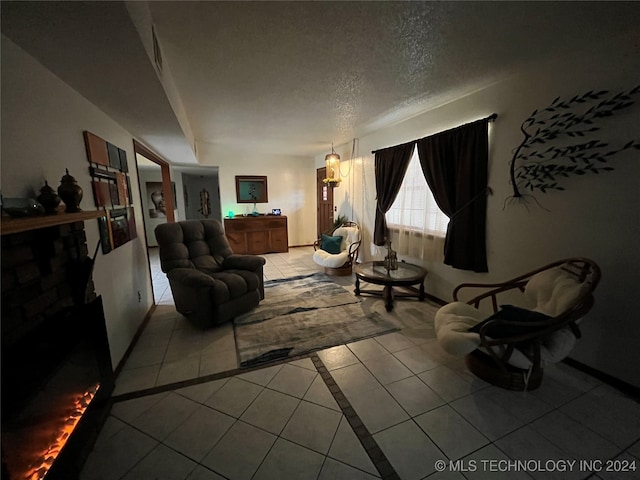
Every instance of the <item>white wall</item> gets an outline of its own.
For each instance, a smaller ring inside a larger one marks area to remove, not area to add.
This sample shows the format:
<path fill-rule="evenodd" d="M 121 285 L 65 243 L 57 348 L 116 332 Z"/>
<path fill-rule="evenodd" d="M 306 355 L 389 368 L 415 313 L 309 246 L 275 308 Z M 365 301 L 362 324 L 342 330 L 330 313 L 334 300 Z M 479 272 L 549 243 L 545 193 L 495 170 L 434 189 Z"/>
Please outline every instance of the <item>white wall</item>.
<path fill-rule="evenodd" d="M 358 139 L 360 157 L 354 161 L 350 174 L 333 193 L 340 212 L 363 224 L 365 231 L 363 258 L 372 259 L 371 242 L 375 209 L 375 189 L 372 150 L 409 141 L 496 113 L 500 116 L 490 127 L 489 185 L 495 193 L 487 199 L 487 239 L 489 274 L 477 274 L 454 269 L 441 263 L 424 263 L 428 270 L 426 289 L 431 294 L 449 301 L 454 286 L 464 281 L 501 281 L 554 260 L 572 256 L 585 256 L 593 259 L 602 267 L 603 278 L 596 292 L 596 304 L 582 327 L 584 336 L 571 356 L 577 360 L 640 387 L 639 353 L 640 325 L 635 294 L 640 283 L 640 256 L 636 247 L 640 232 L 640 209 L 636 194 L 640 177 L 640 153 L 636 150 L 612 159 L 613 172 L 569 178 L 565 183 L 566 191 L 535 195 L 549 212 L 530 204 L 529 209 L 516 205 L 503 209 L 505 198 L 511 194 L 508 171 L 514 148 L 521 142 L 520 125 L 534 109 L 547 106 L 556 96 L 569 97 L 592 89 L 627 90 L 638 85 L 640 62 L 633 39 L 598 39 L 598 44 L 585 45 L 584 50 L 519 73 L 499 83 L 399 124 Z M 603 131 L 596 137 L 618 144 L 631 139 L 639 140 L 640 106 L 640 101 L 618 117 L 602 123 Z M 341 157 L 343 175 L 349 171 L 350 144 L 336 148 Z M 322 166 L 324 155 L 315 158 L 316 167 Z"/>
<path fill-rule="evenodd" d="M 138 183 L 134 162 L 132 136 L 102 112 L 8 39 L 2 35 L 2 169 L 1 186 L 3 195 L 8 197 L 35 196 L 45 179 L 56 189 L 67 167 L 85 193 L 80 206 L 84 210 L 95 210 L 83 134 L 86 129 L 125 150 L 130 166 L 130 176 L 138 237 L 106 255 L 98 251 L 93 276 L 96 292 L 103 297 L 111 353 L 114 366 L 121 360 L 133 337 L 153 302 L 148 261 L 145 248 L 140 195 L 136 187 Z M 97 219 L 85 222 L 88 249 L 92 253 L 99 238 Z M 142 298 L 138 302 L 138 290 Z"/>
<path fill-rule="evenodd" d="M 288 230 L 289 246 L 312 244 L 316 238 L 316 195 L 314 162 L 313 158 L 281 155 L 258 155 L 247 152 L 238 152 L 234 154 L 217 155 L 212 147 L 205 144 L 198 146 L 198 155 L 203 164 L 219 166 L 219 176 L 222 213 L 224 218 L 231 210 L 235 215 L 250 214 L 253 209 L 253 204 L 236 203 L 235 175 L 250 175 L 267 176 L 268 194 L 268 203 L 260 203 L 255 206 L 260 213 L 270 213 L 273 208 L 280 208 L 288 218 Z"/>

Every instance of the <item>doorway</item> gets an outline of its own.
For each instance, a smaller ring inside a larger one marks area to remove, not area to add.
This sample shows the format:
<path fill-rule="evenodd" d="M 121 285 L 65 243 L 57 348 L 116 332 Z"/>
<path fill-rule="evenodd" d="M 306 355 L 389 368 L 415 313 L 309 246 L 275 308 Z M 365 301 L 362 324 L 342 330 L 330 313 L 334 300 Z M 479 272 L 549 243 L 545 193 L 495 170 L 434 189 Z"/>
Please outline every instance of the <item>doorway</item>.
<path fill-rule="evenodd" d="M 174 209 L 176 204 L 170 173 L 169 163 L 141 144 L 134 140 L 134 148 L 138 180 L 138 188 L 141 196 L 142 214 L 147 250 L 147 258 L 151 278 L 152 290 L 155 304 L 162 300 L 162 296 L 169 287 L 165 277 L 160 270 L 158 255 L 157 242 L 155 238 L 154 229 L 158 224 L 175 221 Z"/>
<path fill-rule="evenodd" d="M 136 155 L 136 160 L 138 167 L 138 156 L 141 156 L 150 162 L 159 166 L 161 175 L 162 190 L 161 193 L 163 198 L 166 220 L 168 222 L 174 222 L 175 220 L 174 214 L 175 204 L 175 199 L 171 179 L 169 163 L 157 155 L 146 147 L 135 140 L 134 141 L 134 151 Z M 147 190 L 143 190 L 143 185 L 139 185 L 141 193 L 143 193 Z"/>
<path fill-rule="evenodd" d="M 328 186 L 323 180 L 326 176 L 326 167 L 317 169 L 317 238 L 320 238 L 322 233 L 325 233 L 333 229 L 334 216 L 333 193 L 333 189 Z"/>

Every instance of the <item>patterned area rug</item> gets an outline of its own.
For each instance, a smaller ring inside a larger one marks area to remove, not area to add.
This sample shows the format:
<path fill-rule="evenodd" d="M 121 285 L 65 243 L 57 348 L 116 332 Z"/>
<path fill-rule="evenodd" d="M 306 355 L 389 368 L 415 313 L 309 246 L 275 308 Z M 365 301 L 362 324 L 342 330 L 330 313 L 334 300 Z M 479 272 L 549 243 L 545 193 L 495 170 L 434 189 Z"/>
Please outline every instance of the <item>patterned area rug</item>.
<path fill-rule="evenodd" d="M 265 298 L 256 309 L 235 319 L 234 326 L 236 346 L 241 366 L 246 367 L 346 343 L 398 330 L 394 324 L 374 311 L 364 312 L 360 299 L 321 273 L 295 277 L 265 282 Z"/>

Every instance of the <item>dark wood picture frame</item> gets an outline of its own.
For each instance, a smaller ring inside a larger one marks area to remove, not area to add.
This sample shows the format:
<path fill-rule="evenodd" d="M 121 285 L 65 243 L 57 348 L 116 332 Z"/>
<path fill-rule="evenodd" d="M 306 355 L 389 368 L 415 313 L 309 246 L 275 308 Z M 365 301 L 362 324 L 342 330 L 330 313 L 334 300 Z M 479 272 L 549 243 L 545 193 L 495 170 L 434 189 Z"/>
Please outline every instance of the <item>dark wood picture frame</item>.
<path fill-rule="evenodd" d="M 236 191 L 237 203 L 268 203 L 267 177 L 266 176 L 236 176 Z"/>

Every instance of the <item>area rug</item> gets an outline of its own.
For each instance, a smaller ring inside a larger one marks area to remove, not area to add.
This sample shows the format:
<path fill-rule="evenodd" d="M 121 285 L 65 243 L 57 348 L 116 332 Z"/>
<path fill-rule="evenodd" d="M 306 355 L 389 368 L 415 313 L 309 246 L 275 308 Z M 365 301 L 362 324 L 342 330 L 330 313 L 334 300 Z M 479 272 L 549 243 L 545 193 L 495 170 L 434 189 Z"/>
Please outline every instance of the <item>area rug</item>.
<path fill-rule="evenodd" d="M 234 324 L 236 347 L 241 366 L 245 367 L 252 366 L 282 358 L 291 357 L 317 350 L 351 342 L 397 330 L 396 326 L 376 312 L 365 312 L 359 298 L 321 273 L 317 273 L 265 282 L 265 298 L 256 309 L 235 319 Z"/>

